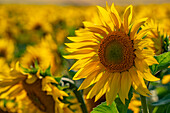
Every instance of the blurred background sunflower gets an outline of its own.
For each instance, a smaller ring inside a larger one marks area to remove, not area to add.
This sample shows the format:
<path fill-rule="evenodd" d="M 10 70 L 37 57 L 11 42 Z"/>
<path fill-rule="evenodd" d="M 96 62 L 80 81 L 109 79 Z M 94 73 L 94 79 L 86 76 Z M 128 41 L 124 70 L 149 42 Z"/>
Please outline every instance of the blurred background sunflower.
<path fill-rule="evenodd" d="M 74 70 L 70 67 L 77 61 L 73 59 L 65 60 L 62 55 L 69 55 L 68 50 L 64 44 L 72 42 L 65 37 L 73 37 L 82 33 L 84 28 L 83 21 L 101 22 L 97 18 L 93 18 L 98 14 L 96 5 L 99 5 L 105 8 L 106 0 L 27 0 L 0 0 L 0 75 L 0 112 L 11 113 L 34 113 L 39 112 L 72 113 L 85 113 L 90 112 L 98 105 L 102 102 L 106 101 L 105 95 L 95 103 L 95 98 L 90 99 L 86 99 L 87 93 L 91 88 L 81 91 L 77 91 L 78 88 L 84 80 L 72 81 L 72 79 L 79 67 L 74 67 Z M 142 18 L 149 17 L 143 29 L 152 28 L 146 38 L 150 42 L 149 45 L 154 51 L 157 56 L 169 51 L 170 17 L 170 1 L 168 0 L 107 0 L 109 7 L 114 1 L 115 7 L 118 11 L 121 19 L 123 15 L 125 8 L 132 3 L 134 12 L 132 21 Z M 154 113 L 167 112 L 169 101 L 165 101 L 165 105 L 160 103 L 169 99 L 170 89 L 170 68 L 167 68 L 156 73 L 156 75 L 161 81 L 150 83 L 149 88 L 152 95 L 146 99 L 149 106 L 149 110 Z M 128 113 L 134 112 L 139 113 L 141 112 L 141 104 L 136 91 L 129 106 Z M 81 29 L 79 33 L 75 31 Z M 44 97 L 49 97 L 46 101 Z M 82 39 L 76 39 L 77 42 Z M 47 106 L 48 110 L 44 111 Z M 82 35 L 88 35 L 87 33 Z M 51 101 L 51 107 L 49 105 Z"/>

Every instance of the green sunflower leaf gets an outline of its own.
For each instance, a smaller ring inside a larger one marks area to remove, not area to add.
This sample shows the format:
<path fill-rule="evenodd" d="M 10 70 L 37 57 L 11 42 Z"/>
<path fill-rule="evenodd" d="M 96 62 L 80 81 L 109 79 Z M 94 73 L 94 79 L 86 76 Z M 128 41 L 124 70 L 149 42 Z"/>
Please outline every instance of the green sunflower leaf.
<path fill-rule="evenodd" d="M 155 58 L 158 62 L 160 64 L 155 64 L 151 66 L 150 67 L 152 74 L 154 75 L 161 70 L 166 69 L 169 65 L 170 67 L 170 52 L 165 52 L 167 53 L 164 53 L 158 56 L 155 56 Z"/>
<path fill-rule="evenodd" d="M 160 106 L 156 106 L 152 112 L 153 113 L 170 113 L 170 104 L 166 105 L 167 106 L 164 105 Z"/>
<path fill-rule="evenodd" d="M 95 107 L 91 113 L 119 113 L 116 107 L 116 105 L 114 101 L 111 105 L 107 105 L 107 104 L 108 103 L 104 102 L 102 103 L 96 107 Z"/>

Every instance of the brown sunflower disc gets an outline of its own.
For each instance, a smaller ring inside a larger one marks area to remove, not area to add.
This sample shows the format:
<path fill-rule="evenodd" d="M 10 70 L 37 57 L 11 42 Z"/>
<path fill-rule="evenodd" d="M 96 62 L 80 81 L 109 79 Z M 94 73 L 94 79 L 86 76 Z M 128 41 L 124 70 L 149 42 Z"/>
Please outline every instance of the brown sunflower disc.
<path fill-rule="evenodd" d="M 24 80 L 23 82 L 23 86 L 27 93 L 27 95 L 34 105 L 42 111 L 44 112 L 51 113 L 55 113 L 55 102 L 52 96 L 50 95 L 46 95 L 48 94 L 44 91 L 42 91 L 42 80 L 38 80 L 32 84 L 27 84 Z"/>
<path fill-rule="evenodd" d="M 99 50 L 98 51 L 98 55 L 101 63 L 105 66 L 106 70 L 110 71 L 111 72 L 121 72 L 125 71 L 129 69 L 133 66 L 135 56 L 134 53 L 133 43 L 128 35 L 121 31 L 115 31 L 109 35 L 102 40 L 100 44 Z"/>

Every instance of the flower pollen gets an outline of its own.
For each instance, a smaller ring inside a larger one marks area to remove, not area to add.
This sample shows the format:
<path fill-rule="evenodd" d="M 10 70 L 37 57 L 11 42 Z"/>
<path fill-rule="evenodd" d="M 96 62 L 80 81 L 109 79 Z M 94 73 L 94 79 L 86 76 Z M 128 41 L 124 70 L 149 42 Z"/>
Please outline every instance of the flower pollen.
<path fill-rule="evenodd" d="M 133 66 L 135 56 L 133 50 L 134 52 L 133 44 L 128 35 L 120 31 L 115 31 L 109 35 L 102 40 L 100 44 L 99 51 L 98 49 L 98 53 L 100 60 L 100 62 L 105 66 L 106 70 L 110 71 L 111 72 L 121 72 L 125 71 L 129 69 Z"/>

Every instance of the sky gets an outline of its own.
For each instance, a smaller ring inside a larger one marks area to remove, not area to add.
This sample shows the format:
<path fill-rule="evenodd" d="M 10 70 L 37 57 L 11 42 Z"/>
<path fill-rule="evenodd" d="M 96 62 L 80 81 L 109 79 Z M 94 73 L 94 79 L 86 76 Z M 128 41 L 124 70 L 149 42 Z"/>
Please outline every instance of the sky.
<path fill-rule="evenodd" d="M 4 0 L 0 0 L 1 5 L 2 4 L 6 3 L 4 4 L 51 4 L 66 5 L 105 5 L 106 3 L 106 1 L 110 4 L 113 2 L 117 5 L 127 5 L 131 4 L 134 5 L 149 4 L 155 4 L 170 3 L 170 0 Z"/>

